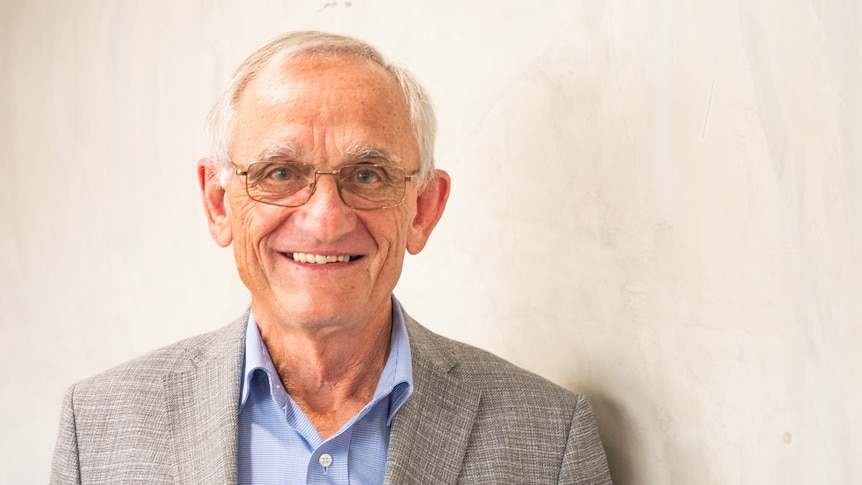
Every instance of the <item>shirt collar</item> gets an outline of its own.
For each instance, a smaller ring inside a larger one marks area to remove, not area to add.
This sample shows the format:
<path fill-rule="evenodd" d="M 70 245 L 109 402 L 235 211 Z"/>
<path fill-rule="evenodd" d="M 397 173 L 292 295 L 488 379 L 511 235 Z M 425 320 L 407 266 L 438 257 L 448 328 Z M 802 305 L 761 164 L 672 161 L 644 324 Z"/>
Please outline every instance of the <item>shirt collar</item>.
<path fill-rule="evenodd" d="M 392 300 L 392 329 L 389 355 L 376 389 L 373 401 L 377 401 L 388 395 L 390 396 L 389 412 L 387 418 L 387 426 L 390 425 L 395 413 L 406 401 L 413 392 L 412 356 L 405 322 L 400 304 L 393 295 Z"/>
<path fill-rule="evenodd" d="M 372 404 L 388 396 L 390 397 L 387 425 L 390 425 L 395 413 L 413 393 L 413 384 L 412 361 L 408 335 L 400 302 L 392 295 L 392 326 L 390 346 L 390 352 L 375 391 Z M 266 347 L 262 340 L 254 315 L 250 312 L 246 334 L 243 378 L 241 382 L 241 395 L 240 410 L 247 402 L 252 375 L 259 370 L 265 373 L 269 383 L 271 399 L 280 407 L 284 407 L 290 398 L 283 386 Z"/>

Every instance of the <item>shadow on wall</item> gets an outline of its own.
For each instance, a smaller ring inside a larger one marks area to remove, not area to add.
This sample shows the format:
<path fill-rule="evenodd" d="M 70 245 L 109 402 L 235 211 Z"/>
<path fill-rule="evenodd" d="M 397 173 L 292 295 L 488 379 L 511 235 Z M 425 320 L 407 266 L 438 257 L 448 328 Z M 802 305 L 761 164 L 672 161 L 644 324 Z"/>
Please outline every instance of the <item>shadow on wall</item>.
<path fill-rule="evenodd" d="M 589 392 L 588 398 L 593 410 L 606 453 L 612 478 L 615 485 L 634 484 L 634 463 L 633 451 L 637 449 L 632 420 L 622 406 L 600 392 Z"/>

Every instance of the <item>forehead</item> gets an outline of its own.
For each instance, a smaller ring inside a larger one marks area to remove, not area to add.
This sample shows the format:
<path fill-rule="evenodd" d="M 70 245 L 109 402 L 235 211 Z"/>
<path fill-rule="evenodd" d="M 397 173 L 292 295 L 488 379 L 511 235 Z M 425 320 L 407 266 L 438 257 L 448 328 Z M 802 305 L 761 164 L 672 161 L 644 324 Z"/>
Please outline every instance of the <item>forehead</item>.
<path fill-rule="evenodd" d="M 253 78 L 242 92 L 237 103 L 237 121 L 231 151 L 269 150 L 280 144 L 300 146 L 309 151 L 349 146 L 374 146 L 394 152 L 410 152 L 416 145 L 407 103 L 397 79 L 382 66 L 368 59 L 342 54 L 314 54 L 295 57 L 286 61 L 274 60 Z M 410 153 L 400 153 L 402 157 L 410 157 Z"/>

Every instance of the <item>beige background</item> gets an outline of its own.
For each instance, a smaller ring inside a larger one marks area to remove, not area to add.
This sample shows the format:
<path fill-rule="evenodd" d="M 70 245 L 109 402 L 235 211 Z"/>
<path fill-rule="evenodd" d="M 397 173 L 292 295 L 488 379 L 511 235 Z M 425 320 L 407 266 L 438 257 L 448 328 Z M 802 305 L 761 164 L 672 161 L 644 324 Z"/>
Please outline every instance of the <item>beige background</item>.
<path fill-rule="evenodd" d="M 592 398 L 617 484 L 862 484 L 862 328 L 862 8 L 856 0 L 751 0 L 729 1 L 619 0 L 250 1 L 230 0 L 0 0 L 0 403 L 0 484 L 46 483 L 62 393 L 70 383 L 179 338 L 219 327 L 242 312 L 249 299 L 233 270 L 232 255 L 209 240 L 197 192 L 194 162 L 207 153 L 202 120 L 235 65 L 252 50 L 286 29 L 320 29 L 360 36 L 417 73 L 436 100 L 441 126 L 437 158 L 455 182 L 447 213 L 425 252 L 409 260 L 397 294 L 411 313 L 435 331 L 479 345 Z"/>

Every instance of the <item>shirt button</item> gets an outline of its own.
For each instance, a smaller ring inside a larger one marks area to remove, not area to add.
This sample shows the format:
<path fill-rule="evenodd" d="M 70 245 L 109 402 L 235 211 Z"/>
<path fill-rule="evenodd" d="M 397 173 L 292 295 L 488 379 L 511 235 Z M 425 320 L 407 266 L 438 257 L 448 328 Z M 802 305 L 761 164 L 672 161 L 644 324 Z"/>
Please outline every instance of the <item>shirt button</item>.
<path fill-rule="evenodd" d="M 322 467 L 326 468 L 330 466 L 331 465 L 333 460 L 331 455 L 326 453 L 320 455 L 319 459 L 319 463 Z"/>

